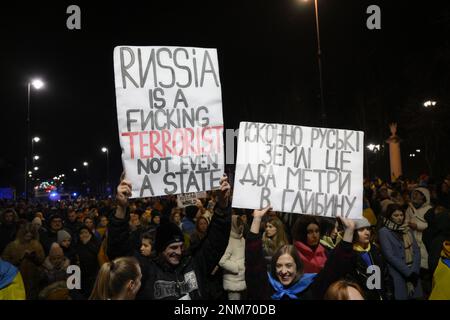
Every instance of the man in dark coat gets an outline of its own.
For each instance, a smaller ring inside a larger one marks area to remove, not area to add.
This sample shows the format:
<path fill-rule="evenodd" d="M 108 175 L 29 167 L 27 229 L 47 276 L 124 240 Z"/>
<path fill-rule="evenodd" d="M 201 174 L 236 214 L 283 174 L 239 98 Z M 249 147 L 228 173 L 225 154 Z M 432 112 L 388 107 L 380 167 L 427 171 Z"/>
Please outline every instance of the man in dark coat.
<path fill-rule="evenodd" d="M 1 255 L 6 246 L 11 242 L 15 240 L 16 235 L 18 228 L 17 223 L 18 217 L 16 213 L 13 209 L 6 209 L 0 216 L 0 255 Z"/>
<path fill-rule="evenodd" d="M 136 299 L 165 299 L 169 300 L 178 299 L 190 300 L 195 299 L 205 299 L 207 290 L 207 277 L 211 274 L 223 255 L 227 246 L 231 227 L 230 187 L 225 176 L 220 182 L 220 192 L 219 200 L 214 209 L 214 215 L 209 227 L 207 235 L 195 251 L 185 254 L 183 244 L 183 235 L 177 225 L 170 223 L 164 223 L 157 229 L 155 237 L 155 249 L 158 257 L 144 263 L 140 263 L 143 276 L 141 288 Z M 129 218 L 128 205 L 128 198 L 131 194 L 131 184 L 124 179 L 117 188 L 117 200 L 118 206 L 115 214 L 111 219 L 108 229 L 108 258 L 113 259 L 120 256 L 128 256 L 133 254 L 128 225 Z"/>

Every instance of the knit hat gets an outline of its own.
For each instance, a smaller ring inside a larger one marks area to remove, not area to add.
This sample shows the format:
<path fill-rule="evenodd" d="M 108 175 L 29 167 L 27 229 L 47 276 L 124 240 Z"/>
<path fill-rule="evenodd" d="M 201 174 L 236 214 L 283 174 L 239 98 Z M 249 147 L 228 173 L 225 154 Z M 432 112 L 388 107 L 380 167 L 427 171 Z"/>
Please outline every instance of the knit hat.
<path fill-rule="evenodd" d="M 158 228 L 156 232 L 155 241 L 155 249 L 158 254 L 165 250 L 167 246 L 173 243 L 178 242 L 184 242 L 184 238 L 182 233 L 180 229 L 176 224 L 172 223 L 165 223 Z"/>
<path fill-rule="evenodd" d="M 370 228 L 371 226 L 370 222 L 364 217 L 361 218 L 363 219 L 356 219 L 354 220 L 355 224 L 355 230 L 357 230 L 368 227 Z"/>
<path fill-rule="evenodd" d="M 57 240 L 58 244 L 60 244 L 65 240 L 71 240 L 72 237 L 71 236 L 67 231 L 63 230 L 59 230 L 57 233 Z"/>

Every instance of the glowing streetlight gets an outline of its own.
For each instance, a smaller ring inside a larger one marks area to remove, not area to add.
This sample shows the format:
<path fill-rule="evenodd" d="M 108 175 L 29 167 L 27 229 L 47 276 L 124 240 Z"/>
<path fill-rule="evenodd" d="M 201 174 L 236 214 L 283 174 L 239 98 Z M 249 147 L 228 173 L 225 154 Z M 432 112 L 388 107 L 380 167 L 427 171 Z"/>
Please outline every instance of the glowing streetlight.
<path fill-rule="evenodd" d="M 35 170 L 33 171 L 38 171 L 39 170 L 39 166 L 38 168 L 37 166 L 33 168 Z"/>
<path fill-rule="evenodd" d="M 33 79 L 35 80 L 32 80 L 31 84 L 34 88 L 38 90 L 44 87 L 44 82 L 42 80 L 38 79 Z"/>
<path fill-rule="evenodd" d="M 73 172 L 77 172 L 77 169 L 75 168 L 73 168 Z"/>
<path fill-rule="evenodd" d="M 420 149 L 416 149 L 416 152 L 419 153 L 422 151 Z"/>
<path fill-rule="evenodd" d="M 31 99 L 31 88 L 38 90 L 42 89 L 44 86 L 44 82 L 40 79 L 31 79 L 27 85 L 27 116 L 26 120 L 27 128 L 27 142 L 26 147 L 27 149 L 25 161 L 25 172 L 27 172 L 29 167 L 33 166 L 33 163 L 29 164 L 32 158 L 33 149 L 32 151 L 33 146 L 33 142 L 38 142 L 39 140 L 35 141 L 35 139 L 31 140 L 31 121 L 30 117 Z M 26 174 L 24 178 L 25 188 L 25 197 L 28 201 L 28 184 L 27 177 Z M 30 141 L 31 143 L 31 149 L 30 146 Z"/>
<path fill-rule="evenodd" d="M 426 108 L 428 108 L 432 106 L 436 106 L 437 102 L 432 100 L 428 100 L 424 102 L 423 106 Z"/>
<path fill-rule="evenodd" d="M 32 141 L 35 142 L 39 142 L 41 140 L 40 137 L 36 136 L 34 137 L 33 137 Z"/>
<path fill-rule="evenodd" d="M 32 158 L 35 160 L 39 160 L 40 157 L 37 155 L 36 155 Z"/>
<path fill-rule="evenodd" d="M 378 152 L 380 150 L 380 146 L 378 143 L 377 145 L 373 144 L 370 144 L 366 146 L 366 148 L 373 152 Z"/>
<path fill-rule="evenodd" d="M 106 153 L 106 187 L 108 190 L 109 182 L 109 149 L 106 147 L 102 147 L 101 150 L 104 153 Z"/>
<path fill-rule="evenodd" d="M 88 162 L 83 162 L 83 166 L 87 167 L 88 166 Z"/>

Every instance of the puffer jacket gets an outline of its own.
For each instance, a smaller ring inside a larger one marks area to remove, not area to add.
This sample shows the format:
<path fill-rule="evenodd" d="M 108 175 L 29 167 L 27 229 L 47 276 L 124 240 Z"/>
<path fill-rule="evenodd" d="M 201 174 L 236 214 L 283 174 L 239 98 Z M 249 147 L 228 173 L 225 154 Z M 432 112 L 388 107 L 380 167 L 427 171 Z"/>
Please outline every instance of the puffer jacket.
<path fill-rule="evenodd" d="M 237 292 L 246 290 L 245 273 L 245 240 L 241 232 L 240 232 L 234 228 L 235 222 L 237 216 L 233 216 L 233 226 L 231 230 L 228 245 L 224 254 L 218 265 L 224 269 L 223 280 L 223 286 L 226 291 L 230 291 Z"/>
<path fill-rule="evenodd" d="M 425 196 L 425 202 L 421 207 L 417 209 L 410 203 L 406 211 L 405 216 L 405 223 L 413 222 L 417 224 L 417 230 L 412 231 L 420 249 L 421 261 L 421 268 L 428 269 L 428 253 L 425 245 L 422 239 L 423 231 L 429 226 L 425 218 L 425 214 L 432 209 L 430 202 L 430 193 L 428 189 L 422 187 L 414 188 L 414 191 L 418 191 Z"/>

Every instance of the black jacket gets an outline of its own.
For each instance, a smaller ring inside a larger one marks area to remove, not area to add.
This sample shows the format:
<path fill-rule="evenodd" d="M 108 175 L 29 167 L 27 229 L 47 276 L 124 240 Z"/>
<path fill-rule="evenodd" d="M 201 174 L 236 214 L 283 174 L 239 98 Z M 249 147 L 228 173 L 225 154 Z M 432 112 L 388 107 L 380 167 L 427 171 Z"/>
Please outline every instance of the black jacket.
<path fill-rule="evenodd" d="M 99 268 L 98 257 L 98 253 L 100 248 L 100 244 L 93 234 L 91 238 L 85 245 L 80 241 L 79 241 L 76 248 L 78 259 L 80 265 L 81 277 L 81 290 L 85 297 L 89 297 L 96 279 Z"/>
<path fill-rule="evenodd" d="M 368 253 L 372 263 L 380 268 L 381 275 L 380 284 L 380 289 L 369 289 L 367 283 L 373 284 L 372 278 L 368 283 L 369 278 L 370 277 L 374 276 L 374 273 L 367 273 L 368 266 L 362 257 L 362 253 L 353 250 L 353 256 L 352 260 L 353 268 L 352 272 L 348 274 L 346 278 L 359 284 L 364 293 L 364 298 L 367 300 L 394 300 L 394 295 L 393 282 L 386 263 L 383 258 L 378 248 L 372 243 L 370 250 Z"/>
<path fill-rule="evenodd" d="M 207 277 L 213 270 L 220 260 L 227 246 L 231 227 L 231 206 L 224 210 L 217 206 L 214 210 L 214 215 L 208 229 L 207 235 L 198 248 L 183 257 L 179 265 L 174 268 L 159 257 L 149 260 L 139 260 L 143 277 L 140 291 L 138 292 L 137 299 L 165 299 L 169 300 L 186 298 L 188 294 L 190 299 L 206 299 L 207 285 Z M 113 215 L 108 226 L 108 247 L 107 252 L 109 259 L 115 259 L 116 257 L 133 255 L 133 246 L 130 240 L 130 235 L 128 222 L 129 217 L 128 212 L 125 219 L 118 219 Z"/>
<path fill-rule="evenodd" d="M 441 254 L 443 242 L 446 240 L 450 240 L 450 213 L 446 210 L 443 212 L 436 214 L 433 210 L 429 210 L 424 217 L 428 224 L 428 227 L 423 231 L 422 240 L 426 247 L 428 254 L 428 260 L 429 270 L 431 274 L 433 274 L 438 264 Z"/>
<path fill-rule="evenodd" d="M 256 234 L 249 232 L 246 239 L 245 261 L 246 269 L 246 275 L 245 275 L 247 286 L 248 299 L 253 300 L 269 300 L 275 292 L 268 280 L 267 267 L 263 252 L 261 234 Z M 323 269 L 317 275 L 309 286 L 305 290 L 295 295 L 301 300 L 323 300 L 326 291 L 331 284 L 347 274 L 351 270 L 352 264 L 352 244 L 341 241 L 336 247 L 330 255 Z M 286 295 L 282 299 L 289 299 Z"/>
<path fill-rule="evenodd" d="M 11 224 L 0 224 L 0 255 L 1 255 L 3 251 L 10 242 L 14 241 L 16 236 L 17 230 L 17 226 L 16 222 Z"/>

